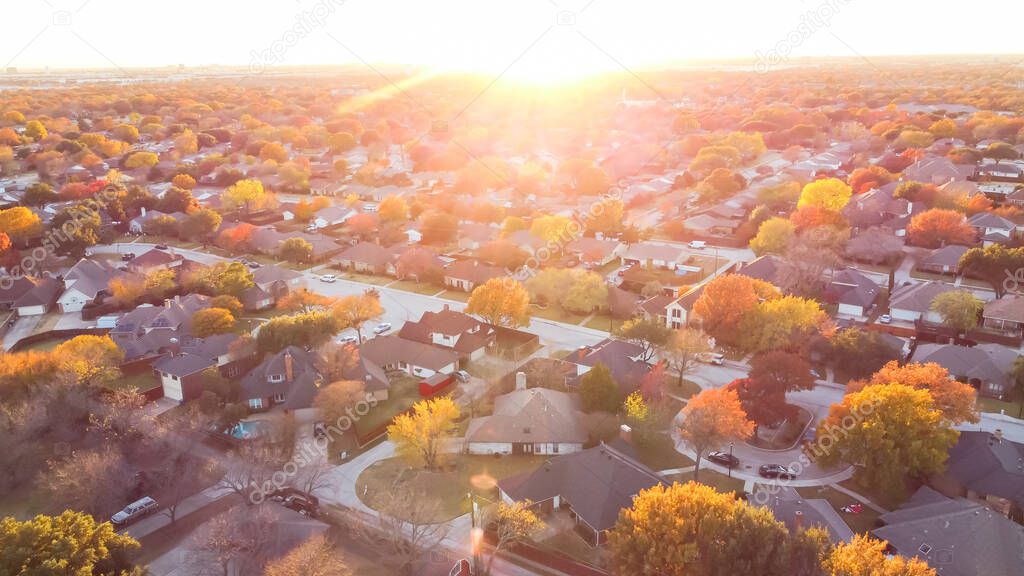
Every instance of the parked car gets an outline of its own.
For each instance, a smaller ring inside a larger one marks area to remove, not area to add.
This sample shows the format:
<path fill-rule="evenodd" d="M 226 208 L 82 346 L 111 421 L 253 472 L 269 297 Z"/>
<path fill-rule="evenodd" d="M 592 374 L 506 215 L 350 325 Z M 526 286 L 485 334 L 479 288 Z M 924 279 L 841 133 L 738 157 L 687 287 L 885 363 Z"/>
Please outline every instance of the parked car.
<path fill-rule="evenodd" d="M 254 261 L 250 261 L 246 264 L 249 268 L 254 269 L 256 269 L 261 267 L 262 265 L 258 262 Z"/>
<path fill-rule="evenodd" d="M 700 250 L 705 249 L 707 245 L 705 241 L 693 240 L 688 243 L 689 248 L 694 249 Z"/>
<path fill-rule="evenodd" d="M 463 370 L 458 370 L 455 374 L 456 378 L 461 382 L 470 382 L 471 376 L 467 371 Z"/>
<path fill-rule="evenodd" d="M 296 494 L 287 497 L 282 504 L 288 508 L 296 511 L 305 516 L 316 518 L 318 511 L 318 504 L 304 495 Z"/>
<path fill-rule="evenodd" d="M 384 334 L 388 332 L 392 329 L 392 324 L 385 322 L 377 325 L 374 329 L 374 333 L 380 335 Z"/>
<path fill-rule="evenodd" d="M 147 496 L 133 502 L 120 511 L 114 514 L 111 518 L 111 522 L 117 526 L 123 526 L 135 521 L 156 511 L 159 506 L 155 500 Z"/>
<path fill-rule="evenodd" d="M 795 479 L 797 475 L 792 469 L 780 464 L 767 464 L 759 467 L 759 475 L 765 478 Z"/>
<path fill-rule="evenodd" d="M 347 335 L 338 339 L 338 343 L 343 344 L 353 344 L 357 342 L 357 336 L 353 335 Z"/>
<path fill-rule="evenodd" d="M 121 255 L 121 260 L 126 262 L 134 259 L 136 256 L 134 253 L 130 252 Z"/>
<path fill-rule="evenodd" d="M 885 324 L 889 324 L 892 322 L 892 318 L 890 314 L 882 314 L 878 319 L 879 323 Z"/>
<path fill-rule="evenodd" d="M 161 250 L 168 250 L 168 246 L 165 244 L 157 244 L 153 247 L 156 249 Z"/>
<path fill-rule="evenodd" d="M 732 468 L 738 467 L 740 462 L 738 458 L 726 452 L 718 451 L 713 451 L 706 456 L 707 460 Z"/>
<path fill-rule="evenodd" d="M 724 355 L 719 353 L 709 352 L 698 354 L 697 359 L 701 362 L 714 365 L 724 365 Z"/>
<path fill-rule="evenodd" d="M 321 276 L 320 277 L 320 281 L 326 283 L 332 283 L 336 282 L 337 278 L 336 275 L 332 274 L 326 274 Z"/>
<path fill-rule="evenodd" d="M 313 429 L 313 434 L 316 439 L 327 439 L 327 430 L 325 424 L 322 422 L 315 422 Z"/>

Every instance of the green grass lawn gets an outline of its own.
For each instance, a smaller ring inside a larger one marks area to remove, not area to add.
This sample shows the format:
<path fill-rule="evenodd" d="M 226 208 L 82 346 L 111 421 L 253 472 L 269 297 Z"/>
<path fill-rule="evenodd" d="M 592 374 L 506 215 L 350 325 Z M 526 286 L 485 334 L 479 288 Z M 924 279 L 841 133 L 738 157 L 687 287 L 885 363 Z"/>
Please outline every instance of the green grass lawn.
<path fill-rule="evenodd" d="M 151 371 L 144 371 L 133 374 L 126 375 L 112 383 L 111 388 L 118 389 L 134 388 L 141 392 L 155 388 L 160 387 L 161 383 L 158 377 Z"/>
<path fill-rule="evenodd" d="M 655 434 L 646 441 L 635 446 L 639 461 L 656 471 L 677 468 L 682 468 L 693 465 L 694 461 L 676 450 L 672 439 L 667 433 Z"/>
<path fill-rule="evenodd" d="M 726 493 L 731 492 L 742 493 L 744 490 L 745 481 L 739 478 L 734 477 L 730 478 L 727 474 L 720 473 L 714 470 L 702 468 L 699 472 L 698 478 L 698 482 L 713 488 L 720 492 Z M 666 476 L 666 481 L 685 483 L 693 480 L 694 475 L 692 471 L 681 474 L 677 474 Z"/>
<path fill-rule="evenodd" d="M 419 493 L 437 504 L 435 521 L 445 521 L 469 512 L 470 506 L 467 494 L 471 492 L 489 499 L 496 498 L 496 481 L 538 468 L 546 460 L 545 456 L 489 456 L 457 455 L 452 467 L 441 471 L 428 471 L 420 467 L 412 466 L 403 458 L 392 458 L 377 462 L 365 470 L 356 481 L 356 492 L 366 505 L 372 506 L 376 494 L 382 491 L 398 490 L 404 493 Z"/>
<path fill-rule="evenodd" d="M 602 557 L 604 549 L 593 547 L 571 528 L 566 529 L 539 542 L 539 546 L 557 554 L 564 555 L 581 562 L 595 566 L 601 566 L 604 561 Z"/>
<path fill-rule="evenodd" d="M 900 507 L 909 497 L 914 491 L 908 486 L 885 491 L 874 490 L 870 490 L 866 487 L 861 485 L 856 479 L 852 478 L 851 479 L 840 482 L 842 486 L 863 496 L 880 506 L 889 510 L 894 510 Z"/>
<path fill-rule="evenodd" d="M 469 293 L 458 290 L 452 290 L 445 290 L 438 296 L 442 298 L 463 302 L 468 302 L 470 295 Z"/>
<path fill-rule="evenodd" d="M 562 307 L 555 304 L 551 304 L 544 308 L 536 306 L 531 306 L 530 311 L 531 316 L 545 319 L 553 321 L 571 324 L 579 324 L 590 315 L 583 315 L 577 314 L 564 310 Z"/>
<path fill-rule="evenodd" d="M 361 434 L 369 433 L 377 428 L 390 422 L 395 416 L 411 407 L 423 398 L 419 395 L 418 386 L 419 380 L 407 377 L 403 377 L 393 380 L 389 390 L 389 395 L 388 399 L 377 403 L 370 411 L 355 422 L 355 429 Z"/>
<path fill-rule="evenodd" d="M 382 286 L 391 283 L 394 279 L 386 276 L 382 276 L 358 273 L 356 272 L 344 272 L 339 276 L 345 279 L 358 282 Z"/>
<path fill-rule="evenodd" d="M 21 348 L 20 351 L 28 351 L 47 352 L 51 351 L 59 345 L 71 338 L 53 338 L 39 341 Z"/>
<path fill-rule="evenodd" d="M 599 330 L 611 332 L 616 328 L 620 327 L 622 323 L 621 321 L 612 319 L 608 314 L 602 313 L 600 314 L 596 314 L 589 320 L 582 324 L 584 327 Z"/>
<path fill-rule="evenodd" d="M 393 288 L 409 292 L 427 295 L 432 295 L 436 294 L 442 290 L 439 286 L 432 284 L 419 283 L 407 280 L 397 280 L 388 285 L 389 288 Z"/>
<path fill-rule="evenodd" d="M 1007 415 L 1019 418 L 1021 413 L 1021 407 L 1019 402 L 1015 401 L 1006 401 L 988 397 L 978 396 L 977 401 L 978 409 L 983 412 L 994 413 L 999 413 L 1003 412 Z"/>
<path fill-rule="evenodd" d="M 702 389 L 699 385 L 692 381 L 684 378 L 680 384 L 678 377 L 669 376 L 666 382 L 669 392 L 677 396 L 688 399 L 701 392 Z"/>
<path fill-rule="evenodd" d="M 875 523 L 880 514 L 865 505 L 862 513 L 854 515 L 841 512 L 842 507 L 857 502 L 855 499 L 829 486 L 818 486 L 816 487 L 805 487 L 797 488 L 797 492 L 805 499 L 826 499 L 855 533 L 866 533 L 875 527 Z"/>

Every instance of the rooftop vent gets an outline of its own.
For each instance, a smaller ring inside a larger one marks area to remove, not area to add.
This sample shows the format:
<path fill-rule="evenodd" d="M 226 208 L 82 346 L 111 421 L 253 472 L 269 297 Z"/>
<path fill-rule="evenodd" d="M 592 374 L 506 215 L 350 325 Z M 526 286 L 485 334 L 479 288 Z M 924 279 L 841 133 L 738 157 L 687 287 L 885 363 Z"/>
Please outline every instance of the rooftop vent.
<path fill-rule="evenodd" d="M 930 545 L 926 544 L 921 544 L 923 545 L 919 546 L 918 551 L 919 552 L 923 555 L 927 555 L 932 551 L 932 547 Z"/>

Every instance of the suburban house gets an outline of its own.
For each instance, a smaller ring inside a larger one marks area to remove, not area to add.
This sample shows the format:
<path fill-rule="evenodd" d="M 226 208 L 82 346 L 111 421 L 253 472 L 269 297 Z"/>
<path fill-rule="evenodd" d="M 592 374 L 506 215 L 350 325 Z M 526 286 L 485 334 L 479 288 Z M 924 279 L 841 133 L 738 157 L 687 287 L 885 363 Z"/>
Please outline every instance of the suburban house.
<path fill-rule="evenodd" d="M 955 164 L 945 156 L 930 156 L 917 161 L 902 172 L 904 181 L 915 181 L 929 184 L 942 185 L 954 180 L 967 180 L 974 172 L 974 166 L 961 166 Z"/>
<path fill-rule="evenodd" d="M 274 306 L 278 301 L 293 291 L 300 290 L 306 287 L 306 279 L 300 272 L 279 266 L 269 265 L 252 270 L 254 285 L 242 293 L 240 300 L 247 310 L 262 310 Z"/>
<path fill-rule="evenodd" d="M 96 301 L 99 296 L 106 291 L 109 281 L 118 274 L 116 270 L 106 263 L 87 259 L 81 259 L 64 274 L 64 291 L 56 300 L 61 313 L 80 312 L 85 305 Z"/>
<path fill-rule="evenodd" d="M 184 213 L 178 212 L 169 214 L 156 210 L 147 210 L 142 207 L 142 213 L 129 221 L 129 233 L 137 235 L 145 233 L 145 224 L 156 218 L 166 216 L 171 218 L 180 223 L 185 217 Z"/>
<path fill-rule="evenodd" d="M 980 212 L 967 219 L 967 223 L 973 227 L 977 231 L 979 238 L 985 247 L 995 244 L 1009 244 L 1015 239 L 1017 226 L 1014 222 L 990 212 Z"/>
<path fill-rule="evenodd" d="M 1019 573 L 1024 552 L 1024 526 L 1015 523 L 984 505 L 965 498 L 949 498 L 924 485 L 899 509 L 883 514 L 879 519 L 884 525 L 871 531 L 872 535 L 888 543 L 893 552 L 906 557 L 920 559 L 944 576 L 963 576 L 1006 575 Z"/>
<path fill-rule="evenodd" d="M 498 486 L 501 500 L 507 503 L 529 500 L 540 514 L 547 515 L 562 512 L 568 513 L 577 530 L 591 546 L 599 546 L 606 542 L 607 531 L 614 527 L 621 510 L 631 507 L 635 496 L 641 491 L 663 483 L 663 479 L 654 471 L 637 461 L 635 453 L 628 443 L 617 440 L 610 444 L 602 444 L 585 450 L 552 458 L 543 466 L 536 470 L 500 480 Z"/>
<path fill-rule="evenodd" d="M 980 394 L 993 397 L 1002 397 L 1014 387 L 1010 373 L 1018 354 L 1016 350 L 997 344 L 982 344 L 972 347 L 949 344 L 930 344 L 920 344 L 913 356 L 914 361 L 920 363 L 935 363 L 947 369 L 954 378 L 970 384 L 976 388 Z"/>
<path fill-rule="evenodd" d="M 1019 337 L 1024 337 L 1024 296 L 1013 294 L 1008 294 L 999 299 L 986 303 L 982 315 L 984 327 Z"/>
<path fill-rule="evenodd" d="M 683 221 L 685 229 L 701 237 L 728 236 L 735 234 L 736 230 L 743 224 L 742 220 L 726 218 L 707 213 L 690 217 Z"/>
<path fill-rule="evenodd" d="M 482 357 L 489 346 L 493 345 L 497 334 L 492 326 L 463 313 L 450 310 L 446 304 L 441 312 L 424 312 L 418 322 L 407 321 L 397 335 L 401 338 L 450 349 L 458 353 L 461 359 L 476 360 Z"/>
<path fill-rule="evenodd" d="M 837 311 L 839 315 L 858 317 L 862 318 L 868 316 L 875 305 L 882 288 L 873 280 L 864 274 L 852 268 L 846 268 L 834 274 L 831 282 L 826 289 L 825 294 L 826 301 L 837 304 Z"/>
<path fill-rule="evenodd" d="M 458 368 L 459 356 L 455 351 L 436 346 L 402 338 L 395 335 L 387 335 L 365 340 L 359 347 L 360 357 L 364 357 L 386 371 L 399 370 L 417 378 L 427 378 L 436 374 L 453 374 Z"/>
<path fill-rule="evenodd" d="M 512 244 L 533 256 L 538 250 L 548 244 L 545 240 L 534 235 L 528 230 L 519 230 L 508 235 L 506 239 Z"/>
<path fill-rule="evenodd" d="M 61 278 L 44 277 L 27 279 L 33 284 L 12 302 L 12 308 L 17 312 L 19 317 L 34 316 L 46 314 L 56 302 L 63 288 L 63 282 Z"/>
<path fill-rule="evenodd" d="M 627 395 L 637 389 L 651 370 L 651 366 L 642 360 L 643 350 L 639 345 L 624 341 L 611 338 L 607 338 L 592 346 L 584 346 L 569 355 L 566 360 L 577 365 L 577 375 L 581 377 L 598 364 L 605 365 L 618 385 L 623 396 Z M 580 379 L 576 378 L 570 385 L 577 385 Z"/>
<path fill-rule="evenodd" d="M 926 257 L 918 262 L 917 268 L 922 271 L 938 274 L 948 274 L 955 275 L 959 273 L 960 269 L 960 259 L 969 249 L 969 247 L 955 244 L 951 244 L 934 250 Z"/>
<path fill-rule="evenodd" d="M 343 251 L 338 257 L 338 264 L 340 268 L 368 274 L 387 275 L 395 275 L 395 269 L 394 265 L 399 252 L 394 248 L 385 248 L 376 243 L 363 241 Z"/>
<path fill-rule="evenodd" d="M 198 398 L 202 391 L 202 372 L 211 367 L 216 366 L 216 360 L 194 354 L 184 353 L 162 358 L 153 364 L 153 368 L 161 380 L 164 397 L 173 400 L 181 402 Z"/>
<path fill-rule="evenodd" d="M 465 437 L 465 450 L 472 454 L 564 454 L 581 451 L 588 438 L 580 408 L 579 398 L 574 394 L 543 388 L 526 388 L 525 374 L 517 375 L 516 389 L 510 393 L 495 397 L 492 415 L 471 419 Z"/>
<path fill-rule="evenodd" d="M 505 276 L 505 270 L 498 267 L 480 264 L 478 260 L 462 260 L 449 265 L 444 271 L 444 281 L 447 286 L 454 289 L 470 292 L 477 286 L 482 284 L 493 278 L 499 278 Z"/>
<path fill-rule="evenodd" d="M 144 274 L 158 270 L 177 268 L 183 264 L 185 260 L 183 256 L 169 251 L 154 248 L 141 254 L 129 261 L 127 267 L 130 272 L 140 274 Z"/>
<path fill-rule="evenodd" d="M 458 235 L 458 246 L 460 250 L 476 250 L 497 238 L 499 230 L 498 228 L 482 223 L 467 222 L 460 224 Z"/>
<path fill-rule="evenodd" d="M 359 212 L 347 206 L 339 205 L 337 206 L 329 206 L 321 209 L 316 212 L 310 222 L 315 228 L 320 229 L 332 228 L 343 225 L 347 220 Z"/>
<path fill-rule="evenodd" d="M 622 265 L 639 265 L 645 267 L 655 267 L 673 270 L 686 259 L 686 254 L 682 248 L 676 246 L 646 242 L 640 242 L 629 246 L 620 256 Z"/>
<path fill-rule="evenodd" d="M 621 256 L 625 249 L 625 245 L 616 240 L 588 237 L 581 237 L 565 245 L 565 252 L 577 256 L 580 262 L 594 266 L 603 266 Z"/>
<path fill-rule="evenodd" d="M 246 402 L 251 410 L 265 410 L 280 405 L 285 411 L 294 411 L 297 417 L 302 416 L 305 421 L 311 414 L 311 407 L 322 380 L 314 354 L 296 346 L 289 346 L 275 354 L 269 355 L 241 380 L 241 400 Z"/>
<path fill-rule="evenodd" d="M 930 481 L 933 487 L 949 497 L 964 497 L 984 504 L 1015 521 L 1024 522 L 1024 444 L 1013 442 L 1003 438 L 1001 432 L 971 431 L 965 430 L 960 432 L 957 444 L 950 450 L 945 473 Z"/>
<path fill-rule="evenodd" d="M 766 495 L 755 492 L 749 500 L 760 504 L 772 512 L 776 519 L 784 524 L 791 534 L 795 534 L 812 527 L 818 527 L 826 530 L 832 543 L 848 542 L 855 535 L 829 501 L 824 499 L 806 499 L 795 491 L 769 491 Z"/>
<path fill-rule="evenodd" d="M 890 314 L 893 319 L 906 322 L 915 322 L 919 320 L 923 320 L 934 323 L 941 322 L 941 316 L 930 308 L 933 300 L 940 294 L 956 290 L 952 285 L 939 282 L 924 282 L 905 284 L 895 288 L 890 296 Z"/>
<path fill-rule="evenodd" d="M 891 183 L 880 188 L 875 188 L 854 197 L 840 212 L 854 230 L 865 229 L 876 226 L 884 226 L 895 231 L 895 236 L 905 236 L 905 229 L 910 220 L 912 209 L 911 203 L 905 199 L 892 197 L 898 183 Z"/>
<path fill-rule="evenodd" d="M 790 267 L 784 258 L 771 254 L 767 254 L 757 258 L 750 262 L 742 265 L 737 271 L 737 273 L 766 282 L 781 290 L 790 283 L 786 280 L 789 274 L 788 268 Z"/>
<path fill-rule="evenodd" d="M 22 276 L 15 277 L 11 276 L 5 276 L 0 283 L 0 310 L 13 310 L 15 301 L 23 295 L 33 289 L 42 279 Z"/>
<path fill-rule="evenodd" d="M 120 317 L 109 333 L 110 338 L 125 352 L 126 359 L 134 359 L 162 353 L 181 345 L 185 338 L 190 336 L 190 319 L 194 313 L 209 306 L 209 297 L 192 294 L 183 297 L 179 296 L 165 301 L 163 306 L 141 305 Z"/>

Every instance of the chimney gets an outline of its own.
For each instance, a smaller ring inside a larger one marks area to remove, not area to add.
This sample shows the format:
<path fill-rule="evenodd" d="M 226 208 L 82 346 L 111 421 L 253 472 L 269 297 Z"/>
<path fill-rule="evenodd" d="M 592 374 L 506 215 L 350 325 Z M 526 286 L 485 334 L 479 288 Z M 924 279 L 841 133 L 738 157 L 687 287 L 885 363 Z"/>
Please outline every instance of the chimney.
<path fill-rule="evenodd" d="M 527 387 L 527 383 L 526 376 L 525 372 L 520 371 L 516 373 L 515 380 L 515 390 L 525 390 Z"/>
<path fill-rule="evenodd" d="M 292 382 L 294 377 L 294 370 L 293 359 L 292 355 L 290 351 L 286 351 L 284 356 L 285 372 L 285 376 L 286 382 Z"/>
<path fill-rule="evenodd" d="M 165 299 L 164 302 L 164 307 L 166 308 L 170 308 L 172 303 L 172 300 L 170 299 Z"/>
<path fill-rule="evenodd" d="M 794 514 L 794 523 L 795 531 L 798 532 L 803 530 L 803 512 L 798 510 Z"/>
<path fill-rule="evenodd" d="M 622 424 L 619 429 L 619 435 L 622 440 L 628 443 L 632 443 L 632 430 L 630 426 L 626 424 Z"/>
<path fill-rule="evenodd" d="M 998 428 L 993 431 L 993 436 L 997 442 L 1001 442 L 1003 438 L 1003 433 L 1002 429 Z"/>
<path fill-rule="evenodd" d="M 145 206 L 141 207 L 141 211 L 140 215 L 141 217 L 145 217 L 147 213 L 147 210 Z"/>

